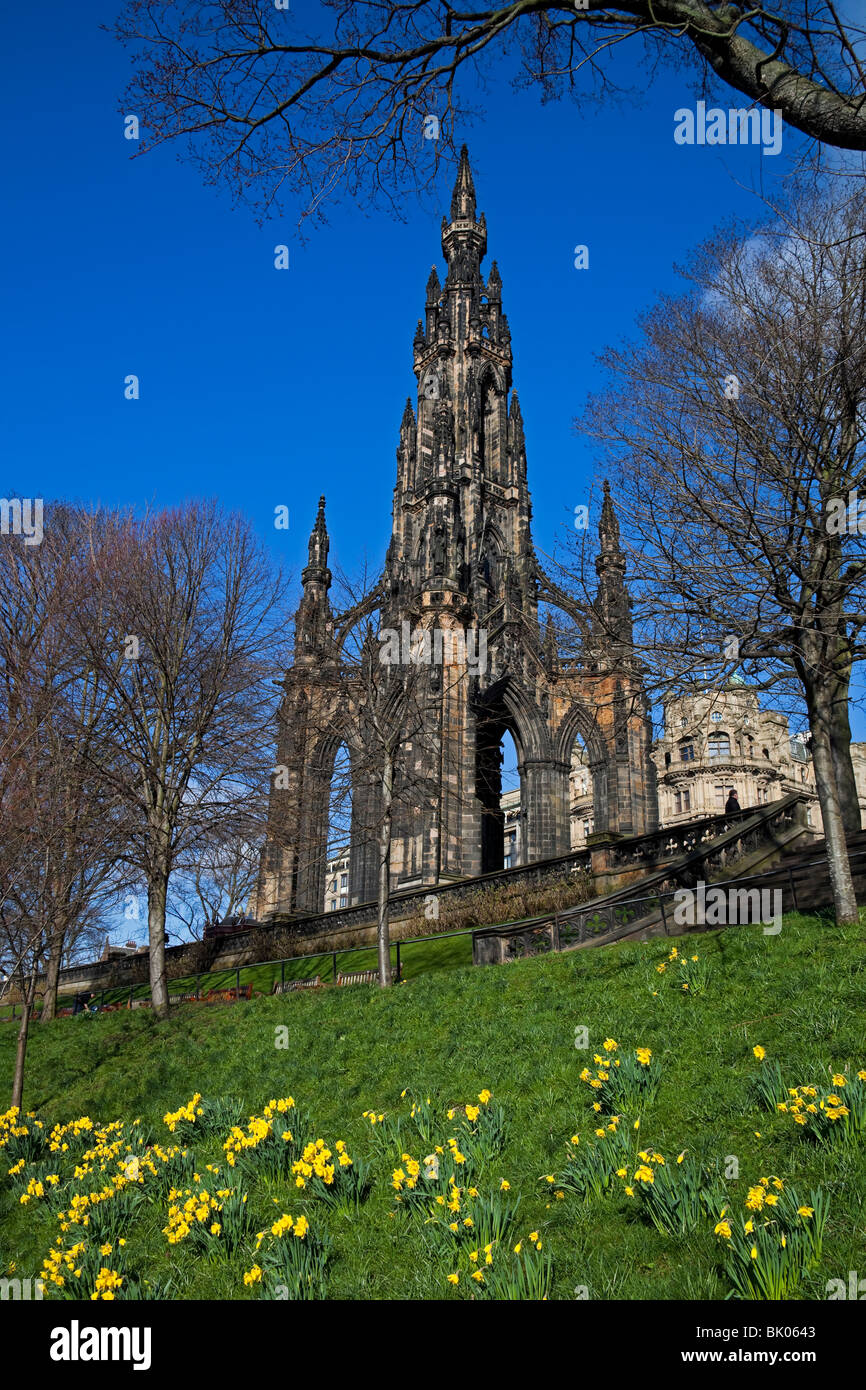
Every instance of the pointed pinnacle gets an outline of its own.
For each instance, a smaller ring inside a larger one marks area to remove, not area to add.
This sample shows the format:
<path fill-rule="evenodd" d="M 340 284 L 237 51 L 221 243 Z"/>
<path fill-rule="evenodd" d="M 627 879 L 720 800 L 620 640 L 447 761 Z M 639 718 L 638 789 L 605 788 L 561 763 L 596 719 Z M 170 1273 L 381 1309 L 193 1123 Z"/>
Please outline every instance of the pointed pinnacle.
<path fill-rule="evenodd" d="M 475 219 L 475 190 L 470 166 L 467 146 L 464 144 L 461 150 L 457 176 L 451 202 L 451 220 L 466 219 Z"/>

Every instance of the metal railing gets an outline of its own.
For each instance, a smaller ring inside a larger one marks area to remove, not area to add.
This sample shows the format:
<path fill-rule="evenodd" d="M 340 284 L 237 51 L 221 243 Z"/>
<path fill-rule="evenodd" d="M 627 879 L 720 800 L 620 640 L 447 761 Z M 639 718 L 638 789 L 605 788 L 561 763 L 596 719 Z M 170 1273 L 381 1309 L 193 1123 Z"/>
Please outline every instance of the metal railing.
<path fill-rule="evenodd" d="M 513 939 L 524 950 L 509 950 L 509 956 L 539 954 L 592 940 L 598 941 L 637 927 L 646 919 L 649 927 L 655 918 L 660 918 L 664 934 L 671 935 L 665 905 L 684 891 L 696 891 L 682 885 L 669 889 L 661 888 L 653 894 L 618 899 L 605 906 L 603 901 L 591 909 L 585 921 L 580 919 L 589 910 L 582 908 L 542 915 L 499 929 L 489 929 L 489 935 Z M 795 873 L 826 865 L 826 855 L 805 859 L 797 864 L 779 865 L 764 871 L 705 883 L 707 890 L 739 891 L 749 884 L 758 886 L 767 880 L 787 880 L 794 912 L 800 910 L 796 892 Z M 677 925 L 715 927 L 725 923 L 708 923 L 697 918 L 693 921 Z M 850 862 L 866 859 L 865 850 L 849 854 Z"/>
<path fill-rule="evenodd" d="M 281 985 L 287 982 L 286 968 L 298 962 L 307 963 L 324 960 L 329 961 L 331 982 L 336 984 L 341 973 L 339 968 L 340 958 L 360 955 L 375 956 L 377 948 L 374 944 L 272 959 L 214 971 L 196 972 L 168 982 L 169 996 L 191 995 L 201 1003 L 203 995 L 230 992 L 239 1000 L 241 992 L 241 977 L 256 972 L 268 973 L 269 968 L 275 968 L 271 988 L 278 978 Z M 110 987 L 93 993 L 80 1013 L 150 1006 L 152 992 L 147 984 Z M 391 943 L 391 959 L 397 983 L 403 981 L 404 949 L 426 942 L 437 942 L 459 937 L 471 937 L 473 928 L 466 928 L 457 931 L 434 933 L 418 937 L 405 938 Z M 0 1022 L 14 1020 L 20 1004 L 11 1003 L 12 1014 L 0 1018 Z M 224 981 L 234 977 L 234 986 L 223 983 L 204 986 L 207 980 Z M 58 1009 L 58 1016 L 68 1016 L 72 1009 L 66 1005 Z M 304 979 L 318 972 L 311 970 L 292 978 Z M 187 987 L 187 981 L 195 981 L 193 988 Z M 38 1016 L 38 1011 L 34 1009 L 32 1016 Z M 280 966 L 278 977 L 275 969 Z M 466 963 L 471 964 L 471 955 Z"/>
<path fill-rule="evenodd" d="M 567 924 L 590 911 L 597 912 L 599 920 L 609 919 L 601 932 L 587 932 L 584 938 L 607 935 L 618 928 L 639 922 L 642 917 L 660 913 L 665 933 L 669 935 L 664 903 L 683 890 L 681 886 L 642 896 L 623 896 L 629 889 L 609 896 L 614 900 L 604 909 L 603 901 L 591 909 L 584 905 L 486 928 L 469 928 L 402 939 L 391 943 L 391 959 L 396 968 L 396 981 L 403 981 L 403 964 L 401 950 L 418 944 L 472 936 L 478 931 L 515 935 L 532 933 L 552 924 L 557 943 L 572 936 Z M 200 1001 L 203 981 L 211 978 L 216 980 L 235 977 L 234 995 L 240 997 L 242 975 L 280 966 L 279 983 L 286 984 L 286 967 L 298 962 L 330 960 L 332 982 L 336 983 L 339 974 L 338 957 L 355 955 L 375 955 L 375 944 L 272 959 L 214 971 L 194 972 L 169 983 L 169 995 L 192 994 Z M 708 883 L 706 887 L 730 889 L 772 878 L 787 877 L 794 910 L 799 911 L 793 872 L 827 864 L 826 851 L 789 865 L 778 866 L 756 873 Z M 140 1006 L 150 1003 L 150 986 L 140 984 L 127 987 L 121 986 L 107 987 L 92 996 L 87 1007 L 92 1011 Z M 14 1020 L 19 1005 L 10 1001 L 12 1014 L 0 1017 L 0 1022 Z M 849 854 L 849 862 L 866 859 L 866 850 Z M 194 990 L 182 989 L 183 982 L 195 979 Z M 309 971 L 295 978 L 302 979 L 315 972 Z M 65 1006 L 57 1015 L 69 1013 Z M 645 904 L 643 912 L 632 911 Z M 749 812 L 740 812 L 737 817 L 745 817 Z M 217 993 L 213 985 L 208 993 Z M 619 912 L 619 921 L 612 920 Z"/>

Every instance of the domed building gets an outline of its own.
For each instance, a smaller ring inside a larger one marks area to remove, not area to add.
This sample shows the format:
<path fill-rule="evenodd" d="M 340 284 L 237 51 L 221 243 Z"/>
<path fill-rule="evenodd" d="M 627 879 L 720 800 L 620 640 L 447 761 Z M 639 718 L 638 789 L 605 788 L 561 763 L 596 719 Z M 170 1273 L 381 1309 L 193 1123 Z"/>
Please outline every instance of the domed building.
<path fill-rule="evenodd" d="M 660 825 L 669 826 L 723 812 L 730 790 L 734 790 L 742 808 L 766 804 L 796 791 L 808 795 L 807 821 L 815 830 L 822 831 L 822 821 L 807 733 L 791 735 L 787 716 L 778 711 L 760 709 L 756 692 L 737 674 L 724 685 L 670 698 L 664 705 L 664 734 L 653 746 L 652 757 L 657 767 Z M 866 747 L 860 743 L 851 745 L 862 815 L 866 806 Z"/>

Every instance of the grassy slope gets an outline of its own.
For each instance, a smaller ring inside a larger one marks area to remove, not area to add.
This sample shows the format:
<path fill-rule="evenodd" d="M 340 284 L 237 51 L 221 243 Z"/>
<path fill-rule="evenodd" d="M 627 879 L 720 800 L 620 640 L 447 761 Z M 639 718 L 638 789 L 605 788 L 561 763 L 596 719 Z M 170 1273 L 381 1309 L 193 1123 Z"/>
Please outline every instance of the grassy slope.
<path fill-rule="evenodd" d="M 642 1141 L 670 1157 L 686 1146 L 739 1157 L 741 1175 L 731 1192 L 739 1209 L 748 1184 L 769 1173 L 794 1181 L 801 1190 L 820 1183 L 831 1192 L 832 1206 L 821 1269 L 804 1288 L 806 1296 L 823 1297 L 826 1280 L 863 1266 L 866 1149 L 821 1151 L 782 1117 L 761 1112 L 750 1098 L 756 1042 L 781 1061 L 788 1084 L 825 1079 L 827 1066 L 865 1065 L 862 933 L 794 915 L 777 938 L 744 926 L 683 941 L 711 961 L 709 992 L 694 999 L 668 988 L 652 967 L 667 954 L 662 941 L 586 950 L 502 967 L 435 972 L 386 993 L 364 987 L 299 994 L 224 1007 L 183 1006 L 162 1026 L 145 1012 L 66 1020 L 33 1030 L 24 1105 L 51 1119 L 160 1117 L 193 1093 L 238 1095 L 251 1113 L 273 1096 L 291 1095 L 309 1109 L 317 1132 L 365 1152 L 365 1108 L 395 1109 L 406 1086 L 457 1104 L 487 1086 L 505 1105 L 512 1123 L 506 1151 L 491 1173 L 524 1194 L 520 1228 L 542 1227 L 555 1264 L 554 1297 L 569 1298 L 584 1284 L 593 1298 L 724 1297 L 711 1232 L 680 1244 L 645 1225 L 627 1199 L 616 1195 L 584 1208 L 571 1198 L 555 1203 L 539 1176 L 557 1170 L 569 1135 L 592 1133 L 591 1094 L 577 1076 L 608 1034 L 624 1047 L 649 1046 L 664 1064 L 663 1087 L 642 1121 Z M 393 1196 L 383 1170 L 361 1213 L 349 1219 L 306 1206 L 311 1220 L 326 1220 L 336 1236 L 330 1296 L 360 1298 L 433 1298 L 443 1296 L 442 1271 L 433 1269 L 393 1209 Z M 209 1265 L 176 1248 L 169 1262 L 157 1214 L 132 1236 L 138 1266 L 163 1277 L 171 1271 L 184 1297 L 244 1297 L 241 1268 Z M 20 1274 L 36 1273 L 56 1228 L 47 1213 L 14 1205 L 6 1184 L 0 1184 L 0 1274 L 13 1258 Z M 295 1189 L 255 1190 L 257 1222 L 278 1210 L 299 1211 Z M 8 1096 L 16 1030 L 8 1024 L 0 1028 L 0 1078 Z M 574 1049 L 577 1025 L 590 1029 L 590 1054 Z M 290 1050 L 275 1048 L 275 1026 L 289 1025 Z"/>

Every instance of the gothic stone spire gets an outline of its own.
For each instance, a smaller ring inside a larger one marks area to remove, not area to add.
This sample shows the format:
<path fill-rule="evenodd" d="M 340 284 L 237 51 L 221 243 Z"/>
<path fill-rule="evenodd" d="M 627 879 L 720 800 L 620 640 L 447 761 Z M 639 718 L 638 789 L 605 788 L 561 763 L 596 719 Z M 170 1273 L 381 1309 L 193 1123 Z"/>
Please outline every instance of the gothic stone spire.
<path fill-rule="evenodd" d="M 594 636 L 601 648 L 610 651 L 618 648 L 621 656 L 623 649 L 631 647 L 632 635 L 631 605 L 626 586 L 626 564 L 620 543 L 620 529 L 612 501 L 609 483 L 605 480 L 603 486 L 603 501 L 599 523 L 600 550 L 596 560 L 598 585 L 595 608 Z"/>

